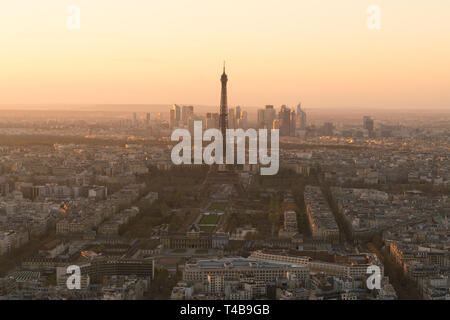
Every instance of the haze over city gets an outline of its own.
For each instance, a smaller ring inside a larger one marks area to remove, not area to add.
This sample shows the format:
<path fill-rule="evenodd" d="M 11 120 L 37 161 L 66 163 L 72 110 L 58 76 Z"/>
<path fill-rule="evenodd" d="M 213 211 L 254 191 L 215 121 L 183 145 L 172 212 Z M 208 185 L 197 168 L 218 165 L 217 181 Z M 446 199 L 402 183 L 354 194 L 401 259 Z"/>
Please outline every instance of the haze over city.
<path fill-rule="evenodd" d="M 413 0 L 377 1 L 382 8 L 380 30 L 369 30 L 366 25 L 368 1 L 283 1 L 283 5 L 273 0 L 253 1 L 139 1 L 75 1 L 80 9 L 80 30 L 68 30 L 66 26 L 68 1 L 18 1 L 3 4 L 0 22 L 2 72 L 0 76 L 1 109 L 21 108 L 25 105 L 75 109 L 78 105 L 119 104 L 168 105 L 178 103 L 211 106 L 218 106 L 217 74 L 221 69 L 222 61 L 226 60 L 233 78 L 229 85 L 230 104 L 259 108 L 267 103 L 295 105 L 301 101 L 310 108 L 317 108 L 444 109 L 450 109 L 450 57 L 450 3 L 445 0 Z"/>

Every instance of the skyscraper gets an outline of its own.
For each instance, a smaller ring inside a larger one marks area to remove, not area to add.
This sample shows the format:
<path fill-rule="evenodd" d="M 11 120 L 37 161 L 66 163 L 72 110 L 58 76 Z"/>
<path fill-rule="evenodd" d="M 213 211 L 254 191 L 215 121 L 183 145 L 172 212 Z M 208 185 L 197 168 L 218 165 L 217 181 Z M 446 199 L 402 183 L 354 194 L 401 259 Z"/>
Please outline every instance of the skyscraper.
<path fill-rule="evenodd" d="M 374 120 L 369 116 L 364 116 L 363 119 L 363 128 L 367 130 L 368 130 L 368 136 L 372 138 L 374 134 Z"/>
<path fill-rule="evenodd" d="M 176 119 L 175 111 L 174 109 L 170 109 L 169 124 L 169 128 L 171 129 L 175 128 L 177 124 L 176 123 L 175 117 Z"/>
<path fill-rule="evenodd" d="M 194 113 L 193 110 L 193 106 L 182 106 L 182 113 L 181 120 L 183 121 L 184 125 L 188 125 L 190 120 Z"/>
<path fill-rule="evenodd" d="M 271 129 L 273 126 L 273 122 L 276 118 L 276 112 L 273 106 L 274 105 L 266 105 L 265 104 L 264 109 L 259 109 L 257 114 L 258 118 L 258 124 L 257 122 L 258 128 L 266 128 Z"/>
<path fill-rule="evenodd" d="M 241 108 L 240 106 L 236 106 L 235 111 L 235 117 L 236 121 L 237 119 L 241 119 Z"/>
<path fill-rule="evenodd" d="M 248 113 L 245 111 L 241 111 L 241 115 L 237 122 L 237 126 L 238 128 L 247 129 L 248 125 Z"/>
<path fill-rule="evenodd" d="M 178 126 L 178 123 L 181 119 L 181 109 L 179 105 L 175 104 L 173 105 L 173 109 L 175 113 L 175 120 L 177 123 Z"/>
<path fill-rule="evenodd" d="M 296 116 L 295 111 L 291 111 L 290 116 L 290 136 L 295 136 L 296 130 L 297 129 L 296 122 Z"/>
<path fill-rule="evenodd" d="M 306 130 L 306 123 L 307 119 L 306 117 L 306 113 L 301 107 L 301 103 L 299 103 L 297 107 L 297 117 L 298 121 L 297 126 L 300 130 Z"/>
<path fill-rule="evenodd" d="M 265 114 L 264 109 L 258 109 L 257 114 L 257 128 L 264 128 L 264 116 Z"/>
<path fill-rule="evenodd" d="M 280 136 L 288 136 L 290 135 L 291 117 L 291 111 L 286 105 L 282 105 L 279 113 L 280 127 Z"/>
<path fill-rule="evenodd" d="M 333 123 L 329 122 L 325 122 L 323 125 L 322 130 L 322 135 L 327 136 L 333 136 L 334 132 L 334 127 Z"/>
<path fill-rule="evenodd" d="M 233 129 L 237 128 L 236 127 L 236 123 L 237 123 L 235 115 L 235 110 L 233 108 L 229 108 L 228 111 L 228 128 Z"/>

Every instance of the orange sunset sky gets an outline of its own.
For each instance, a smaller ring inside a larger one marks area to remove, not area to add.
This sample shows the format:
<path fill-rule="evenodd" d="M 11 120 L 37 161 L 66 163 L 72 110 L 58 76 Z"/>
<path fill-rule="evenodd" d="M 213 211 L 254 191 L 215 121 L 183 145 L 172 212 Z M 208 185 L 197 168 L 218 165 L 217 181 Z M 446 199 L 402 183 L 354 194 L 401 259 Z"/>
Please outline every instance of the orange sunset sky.
<path fill-rule="evenodd" d="M 266 104 L 295 105 L 300 102 L 309 107 L 427 108 L 450 109 L 450 0 L 444 0 L 276 0 L 70 0 L 16 0 L 3 1 L 0 12 L 0 105 L 15 106 L 26 104 L 161 104 L 184 103 L 214 105 L 219 104 L 220 76 L 223 60 L 227 61 L 230 105 L 259 106 Z M 381 7 L 381 30 L 369 30 L 366 25 L 368 6 L 374 4 Z M 80 9 L 80 30 L 69 30 L 66 26 L 68 5 L 78 5 Z"/>

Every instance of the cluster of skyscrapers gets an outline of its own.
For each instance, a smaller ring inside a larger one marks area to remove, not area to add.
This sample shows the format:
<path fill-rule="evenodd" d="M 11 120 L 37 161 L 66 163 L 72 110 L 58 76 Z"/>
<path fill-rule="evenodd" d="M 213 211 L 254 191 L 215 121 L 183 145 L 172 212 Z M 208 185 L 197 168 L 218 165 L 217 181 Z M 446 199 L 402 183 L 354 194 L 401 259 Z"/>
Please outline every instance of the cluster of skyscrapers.
<path fill-rule="evenodd" d="M 275 129 L 280 129 L 280 136 L 301 136 L 301 131 L 306 131 L 306 115 L 305 111 L 301 108 L 301 104 L 299 104 L 296 111 L 289 108 L 285 105 L 282 105 L 278 115 L 273 105 L 266 105 L 263 109 L 259 109 L 257 115 L 257 124 L 258 128 Z"/>
<path fill-rule="evenodd" d="M 277 113 L 273 105 L 265 105 L 263 109 L 258 109 L 255 129 L 280 129 L 280 136 L 302 136 L 306 131 L 307 116 L 300 103 L 295 111 L 282 104 L 280 111 Z M 180 106 L 176 104 L 170 109 L 169 122 L 169 129 L 188 127 L 189 128 L 193 127 L 193 120 L 202 120 L 202 118 L 194 115 L 194 110 L 193 106 Z M 226 128 L 233 129 L 247 129 L 252 126 L 249 124 L 248 112 L 243 110 L 239 105 L 234 108 L 228 108 L 225 120 L 227 124 Z M 221 128 L 221 113 L 208 112 L 203 119 L 204 129 Z"/>
<path fill-rule="evenodd" d="M 193 106 L 184 106 L 180 107 L 179 105 L 175 104 L 174 104 L 170 110 L 169 123 L 170 128 L 182 127 L 190 125 L 190 121 L 193 121 L 194 111 L 194 110 Z"/>

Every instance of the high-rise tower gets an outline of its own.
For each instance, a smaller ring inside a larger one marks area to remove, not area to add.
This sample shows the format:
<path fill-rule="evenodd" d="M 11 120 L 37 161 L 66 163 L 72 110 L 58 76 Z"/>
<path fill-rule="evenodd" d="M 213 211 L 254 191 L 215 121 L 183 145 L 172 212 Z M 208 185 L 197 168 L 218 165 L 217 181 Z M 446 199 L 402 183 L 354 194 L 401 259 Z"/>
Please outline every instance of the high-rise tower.
<path fill-rule="evenodd" d="M 223 146 L 225 151 L 226 134 L 226 130 L 228 126 L 228 116 L 227 95 L 227 84 L 228 78 L 225 72 L 225 62 L 223 68 L 223 73 L 221 77 L 221 91 L 220 112 L 219 129 L 220 129 L 223 136 L 224 145 Z"/>
<path fill-rule="evenodd" d="M 202 197 L 204 196 L 209 197 L 209 195 L 213 193 L 215 198 L 227 199 L 231 197 L 242 197 L 246 194 L 241 182 L 240 177 L 233 164 L 225 165 L 226 157 L 226 131 L 228 127 L 228 116 L 227 93 L 227 84 L 228 78 L 225 71 L 225 62 L 223 68 L 223 73 L 221 76 L 221 95 L 219 121 L 219 129 L 223 136 L 223 152 L 224 162 L 225 163 L 211 166 L 200 193 Z M 230 186 L 230 188 L 224 188 L 224 184 Z M 212 114 L 208 117 L 211 118 Z"/>

